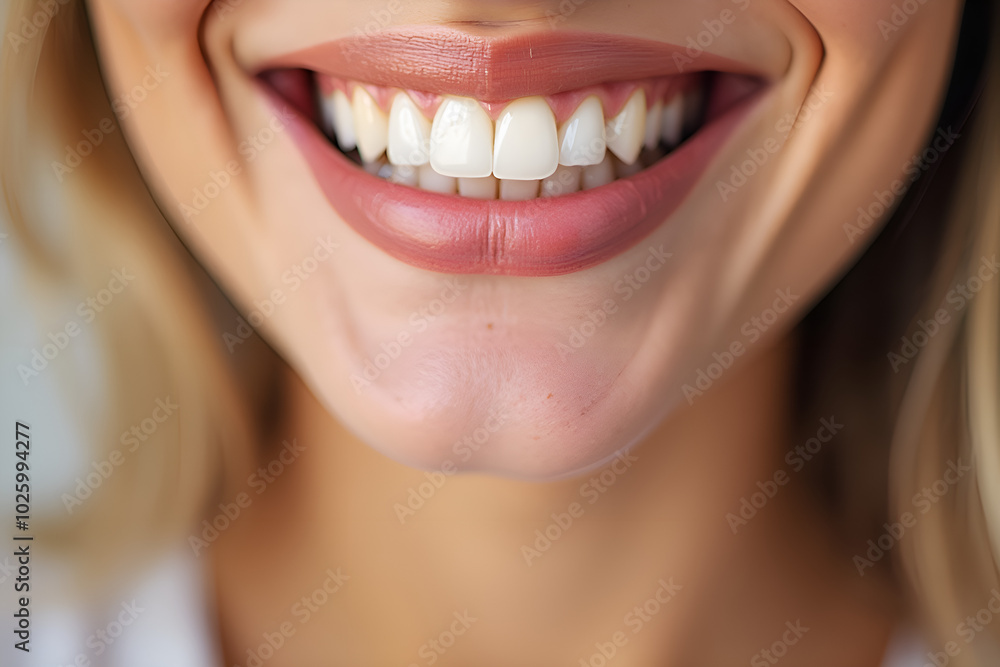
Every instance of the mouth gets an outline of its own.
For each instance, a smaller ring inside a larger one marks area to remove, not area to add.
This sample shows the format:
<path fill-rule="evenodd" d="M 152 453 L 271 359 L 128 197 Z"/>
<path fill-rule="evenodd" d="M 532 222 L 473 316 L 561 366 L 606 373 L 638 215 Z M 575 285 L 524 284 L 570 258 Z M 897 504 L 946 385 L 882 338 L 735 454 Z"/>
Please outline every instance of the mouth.
<path fill-rule="evenodd" d="M 725 140 L 766 88 L 765 79 L 744 65 L 703 53 L 695 62 L 679 46 L 615 36 L 560 32 L 501 39 L 477 38 L 446 29 L 394 31 L 341 40 L 284 56 L 259 69 L 256 78 L 274 105 L 296 108 L 289 128 L 332 207 L 355 231 L 387 253 L 411 265 L 441 273 L 540 276 L 560 275 L 596 266 L 627 250 L 662 225 L 685 199 Z"/>

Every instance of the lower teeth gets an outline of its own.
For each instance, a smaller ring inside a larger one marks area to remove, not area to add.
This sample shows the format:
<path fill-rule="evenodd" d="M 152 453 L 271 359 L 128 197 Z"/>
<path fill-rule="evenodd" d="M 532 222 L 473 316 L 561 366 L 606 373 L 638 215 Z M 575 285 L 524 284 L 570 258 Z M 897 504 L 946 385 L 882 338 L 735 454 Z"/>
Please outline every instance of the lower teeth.
<path fill-rule="evenodd" d="M 667 155 L 668 151 L 662 144 L 653 149 L 644 149 L 634 164 L 627 165 L 609 152 L 600 164 L 582 167 L 569 167 L 560 165 L 554 174 L 543 180 L 524 181 L 500 179 L 490 176 L 482 178 L 454 178 L 439 174 L 428 164 L 419 167 L 393 165 L 384 156 L 373 162 L 363 163 L 357 151 L 353 150 L 344 154 L 360 165 L 367 173 L 393 183 L 445 194 L 457 194 L 470 199 L 493 200 L 497 199 L 513 201 L 561 196 L 606 185 L 620 179 L 629 177 L 649 167 Z"/>

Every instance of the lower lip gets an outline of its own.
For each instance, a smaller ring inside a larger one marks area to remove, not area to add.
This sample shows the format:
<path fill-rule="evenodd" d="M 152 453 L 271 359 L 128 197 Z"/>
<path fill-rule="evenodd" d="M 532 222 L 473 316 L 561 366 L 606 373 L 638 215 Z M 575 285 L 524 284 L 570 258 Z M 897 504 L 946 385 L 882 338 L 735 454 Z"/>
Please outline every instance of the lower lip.
<path fill-rule="evenodd" d="M 666 221 L 693 188 L 711 160 L 760 95 L 754 94 L 706 125 L 670 155 L 640 173 L 594 189 L 563 196 L 522 201 L 478 200 L 430 192 L 398 184 L 370 175 L 336 149 L 309 121 L 296 113 L 288 128 L 308 161 L 321 188 L 335 210 L 361 236 L 395 258 L 416 267 L 440 273 L 553 277 L 600 265 L 633 246 Z M 265 86 L 274 103 L 282 107 L 284 102 Z"/>

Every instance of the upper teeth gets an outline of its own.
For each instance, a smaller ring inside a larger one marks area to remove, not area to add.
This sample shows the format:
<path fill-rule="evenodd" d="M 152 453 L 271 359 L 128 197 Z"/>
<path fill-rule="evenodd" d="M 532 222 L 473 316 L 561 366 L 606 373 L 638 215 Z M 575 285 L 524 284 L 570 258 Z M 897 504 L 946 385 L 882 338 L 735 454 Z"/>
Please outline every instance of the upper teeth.
<path fill-rule="evenodd" d="M 605 158 L 606 142 L 604 131 L 604 116 L 600 100 L 592 95 L 584 101 L 561 127 L 559 133 L 559 163 L 566 166 L 581 166 L 598 164 Z"/>
<path fill-rule="evenodd" d="M 608 149 L 626 164 L 632 164 L 637 159 L 645 139 L 645 126 L 647 117 L 645 92 L 641 89 L 637 89 L 630 97 L 621 111 L 613 118 L 608 121 L 605 128 L 605 133 Z"/>
<path fill-rule="evenodd" d="M 388 118 L 368 92 L 359 86 L 354 93 L 352 109 L 358 149 L 363 161 L 368 162 L 374 161 L 386 151 L 388 136 Z"/>
<path fill-rule="evenodd" d="M 389 160 L 396 165 L 421 166 L 430 160 L 430 147 L 431 125 L 407 94 L 399 94 L 394 97 L 388 121 L 388 141 L 387 150 Z"/>
<path fill-rule="evenodd" d="M 612 153 L 623 165 L 636 165 L 629 173 L 642 167 L 636 163 L 643 148 L 655 149 L 662 140 L 669 148 L 677 145 L 698 114 L 699 95 L 677 93 L 669 100 L 656 100 L 648 106 L 645 89 L 637 86 L 618 113 L 606 121 L 601 101 L 595 94 L 587 97 L 561 125 L 543 97 L 519 98 L 505 106 L 495 124 L 480 102 L 471 98 L 444 96 L 432 121 L 428 119 L 407 92 L 396 91 L 388 115 L 364 86 L 354 85 L 351 99 L 339 88 L 320 96 L 323 119 L 345 152 L 357 148 L 363 163 L 378 163 L 385 155 L 392 166 L 414 168 L 395 181 L 432 184 L 429 168 L 445 179 L 433 181 L 434 188 L 473 196 L 511 198 L 549 196 L 613 180 L 606 152 Z M 532 181 L 520 187 L 507 181 Z M 538 184 L 555 175 L 560 180 Z M 576 171 L 559 171 L 572 166 Z"/>
<path fill-rule="evenodd" d="M 469 98 L 447 98 L 442 103 L 434 119 L 430 137 L 430 163 L 434 169 L 443 175 L 455 177 L 488 177 L 493 171 L 494 130 L 492 121 L 477 101 Z"/>
<path fill-rule="evenodd" d="M 353 150 L 357 145 L 351 102 L 341 90 L 334 90 L 332 94 L 322 97 L 322 106 L 328 125 L 336 134 L 340 147 L 347 151 Z"/>
<path fill-rule="evenodd" d="M 553 174 L 558 166 L 559 150 L 555 117 L 547 103 L 540 96 L 518 99 L 507 106 L 497 122 L 494 147 L 493 172 L 496 177 L 501 179 L 540 180 Z"/>

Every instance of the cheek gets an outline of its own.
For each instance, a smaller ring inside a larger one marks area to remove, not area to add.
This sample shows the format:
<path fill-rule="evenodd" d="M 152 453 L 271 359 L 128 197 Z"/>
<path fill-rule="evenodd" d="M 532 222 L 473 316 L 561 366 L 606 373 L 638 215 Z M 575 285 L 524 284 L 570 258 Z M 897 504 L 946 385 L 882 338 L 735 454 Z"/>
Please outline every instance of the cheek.
<path fill-rule="evenodd" d="M 107 17 L 113 15 L 117 17 L 117 25 L 144 40 L 158 40 L 183 34 L 194 37 L 204 13 L 211 3 L 211 0 L 91 0 L 87 3 L 92 14 Z"/>
<path fill-rule="evenodd" d="M 790 4 L 800 11 L 819 33 L 827 50 L 832 48 L 840 51 L 853 50 L 855 56 L 877 57 L 889 51 L 895 35 L 906 31 L 920 14 L 926 11 L 929 0 L 791 0 Z M 946 26 L 942 25 L 942 37 L 947 37 Z M 951 4 L 940 2 L 936 4 Z"/>

